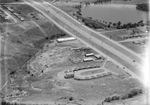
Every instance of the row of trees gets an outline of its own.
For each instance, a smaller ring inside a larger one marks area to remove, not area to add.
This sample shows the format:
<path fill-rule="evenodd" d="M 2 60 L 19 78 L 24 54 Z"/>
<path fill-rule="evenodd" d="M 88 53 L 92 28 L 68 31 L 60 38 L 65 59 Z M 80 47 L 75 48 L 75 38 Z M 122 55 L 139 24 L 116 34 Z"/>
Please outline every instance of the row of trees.
<path fill-rule="evenodd" d="M 120 95 L 116 96 L 117 95 L 109 97 L 105 98 L 104 102 L 111 102 L 117 100 L 123 100 L 135 97 L 136 96 L 143 93 L 142 89 L 134 89 L 132 90 L 128 93 L 122 96 L 118 96 Z"/>
<path fill-rule="evenodd" d="M 7 102 L 3 100 L 0 102 L 0 105 L 27 105 L 25 104 L 17 103 L 13 102 L 15 103 L 9 102 Z"/>
<path fill-rule="evenodd" d="M 123 24 L 119 21 L 116 23 L 109 22 L 103 21 L 99 20 L 101 21 L 96 20 L 92 20 L 92 19 L 90 16 L 87 20 L 87 18 L 83 18 L 81 12 L 80 14 L 80 10 L 77 17 L 78 20 L 80 18 L 81 19 L 84 24 L 85 22 L 85 25 L 90 26 L 88 27 L 96 29 L 101 28 L 109 28 L 124 29 L 135 28 L 140 26 L 144 26 L 143 20 L 138 21 L 140 22 L 134 23 L 130 23 L 132 22 L 124 24 Z"/>
<path fill-rule="evenodd" d="M 138 4 L 136 5 L 136 9 L 144 11 L 147 11 L 148 13 L 149 9 L 149 4 L 147 3 L 143 3 L 145 4 Z"/>
<path fill-rule="evenodd" d="M 19 103 L 13 102 L 14 103 L 10 102 L 7 102 L 3 100 L 0 102 L 0 105 L 42 105 L 40 104 L 32 104 L 26 103 L 28 104 L 23 103 Z M 42 104 L 45 105 L 50 105 L 48 104 Z"/>
<path fill-rule="evenodd" d="M 21 0 L 0 0 L 0 3 L 9 3 L 23 1 Z"/>
<path fill-rule="evenodd" d="M 108 28 L 114 27 L 118 29 L 124 29 L 129 28 L 133 28 L 141 26 L 144 26 L 143 20 L 138 21 L 140 22 L 134 23 L 129 23 L 123 24 L 119 21 L 116 23 L 108 22 L 110 23 L 104 22 L 107 24 Z"/>
<path fill-rule="evenodd" d="M 81 7 L 79 7 L 79 10 L 75 13 L 77 14 L 72 14 L 78 18 L 76 19 L 81 19 L 83 23 L 86 23 L 84 24 L 88 26 L 88 27 L 96 29 L 101 28 L 106 28 L 104 29 L 108 28 L 106 29 L 111 28 L 122 29 L 135 28 L 140 26 L 144 26 L 143 20 L 138 21 L 140 22 L 135 23 L 131 23 L 131 22 L 124 24 L 123 24 L 119 21 L 115 23 L 111 22 L 104 21 L 98 20 L 93 20 L 92 17 L 86 18 L 82 17 L 81 11 Z"/>
<path fill-rule="evenodd" d="M 101 3 L 107 3 L 112 1 L 110 0 L 98 0 L 94 2 L 94 4 Z"/>
<path fill-rule="evenodd" d="M 46 37 L 37 41 L 34 43 L 33 44 L 35 48 L 39 48 L 42 49 L 44 44 L 45 44 L 45 43 L 58 38 L 63 37 L 68 35 L 64 33 L 60 34 L 55 34 L 48 37 Z"/>

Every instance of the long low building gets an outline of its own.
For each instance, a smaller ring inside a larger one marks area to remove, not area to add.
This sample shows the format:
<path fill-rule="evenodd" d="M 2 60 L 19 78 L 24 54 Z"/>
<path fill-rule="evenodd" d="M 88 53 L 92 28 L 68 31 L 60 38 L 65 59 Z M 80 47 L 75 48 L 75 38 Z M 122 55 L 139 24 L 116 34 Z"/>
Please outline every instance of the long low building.
<path fill-rule="evenodd" d="M 82 71 L 75 71 L 74 74 L 74 79 L 77 80 L 89 80 L 99 78 L 103 78 L 101 77 L 112 75 L 112 72 L 98 68 L 94 68 L 96 69 L 89 69 Z M 91 74 L 84 75 L 82 74 L 86 72 L 91 72 Z M 101 71 L 99 72 L 95 73 L 97 72 L 94 73 L 94 71 L 98 71 L 97 70 Z"/>
<path fill-rule="evenodd" d="M 57 39 L 57 42 L 62 42 L 75 40 L 77 39 L 74 37 L 64 37 L 66 38 L 61 38 Z"/>

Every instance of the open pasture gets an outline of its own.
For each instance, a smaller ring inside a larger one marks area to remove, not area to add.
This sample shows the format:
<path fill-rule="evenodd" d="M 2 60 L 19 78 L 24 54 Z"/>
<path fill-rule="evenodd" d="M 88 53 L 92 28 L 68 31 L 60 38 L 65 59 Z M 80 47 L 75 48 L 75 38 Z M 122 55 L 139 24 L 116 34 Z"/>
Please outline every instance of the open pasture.
<path fill-rule="evenodd" d="M 141 54 L 145 53 L 146 47 L 142 46 L 139 46 L 135 44 L 133 44 L 133 41 L 128 41 L 124 42 L 120 42 L 120 44 L 121 44 L 134 52 L 138 54 Z"/>
<path fill-rule="evenodd" d="M 114 30 L 116 31 L 104 32 L 104 36 L 105 35 L 109 38 L 115 41 L 120 41 L 124 40 L 123 37 L 124 36 L 128 35 L 128 31 L 126 30 Z"/>

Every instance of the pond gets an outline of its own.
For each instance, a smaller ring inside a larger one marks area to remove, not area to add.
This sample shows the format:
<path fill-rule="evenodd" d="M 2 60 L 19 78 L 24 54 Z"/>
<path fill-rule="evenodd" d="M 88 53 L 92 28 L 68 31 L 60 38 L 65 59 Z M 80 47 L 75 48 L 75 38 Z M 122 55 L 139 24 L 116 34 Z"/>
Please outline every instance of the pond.
<path fill-rule="evenodd" d="M 81 9 L 81 13 L 83 17 L 92 17 L 92 19 L 96 19 L 102 22 L 104 21 L 108 23 L 110 22 L 115 23 L 117 23 L 119 20 L 122 24 L 126 24 L 130 22 L 131 23 L 139 22 L 141 19 L 145 23 L 148 17 L 148 13 L 141 11 L 140 11 L 136 9 L 136 5 L 115 4 L 111 4 L 112 3 L 108 4 L 104 4 L 96 5 L 91 5 L 85 6 L 85 7 Z"/>

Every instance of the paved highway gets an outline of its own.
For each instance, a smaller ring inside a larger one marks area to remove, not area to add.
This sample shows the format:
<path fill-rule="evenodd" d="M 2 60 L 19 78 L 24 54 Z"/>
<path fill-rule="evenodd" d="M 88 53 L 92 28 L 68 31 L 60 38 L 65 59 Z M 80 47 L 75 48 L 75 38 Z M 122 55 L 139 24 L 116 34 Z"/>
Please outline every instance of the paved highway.
<path fill-rule="evenodd" d="M 46 17 L 51 21 L 55 23 L 57 26 L 71 35 L 78 38 L 81 41 L 86 44 L 87 44 L 98 52 L 102 53 L 115 62 L 116 62 L 121 65 L 120 66 L 124 67 L 129 70 L 128 72 L 132 74 L 136 77 L 138 78 L 140 77 L 141 79 L 141 64 L 143 60 L 135 54 L 127 49 L 119 45 L 111 40 L 96 32 L 86 27 L 80 23 L 75 20 L 74 18 L 63 12 L 59 9 L 51 4 L 50 4 L 46 2 L 42 3 L 27 1 L 26 3 L 33 7 L 39 11 Z M 132 61 L 135 60 L 135 62 Z"/>

